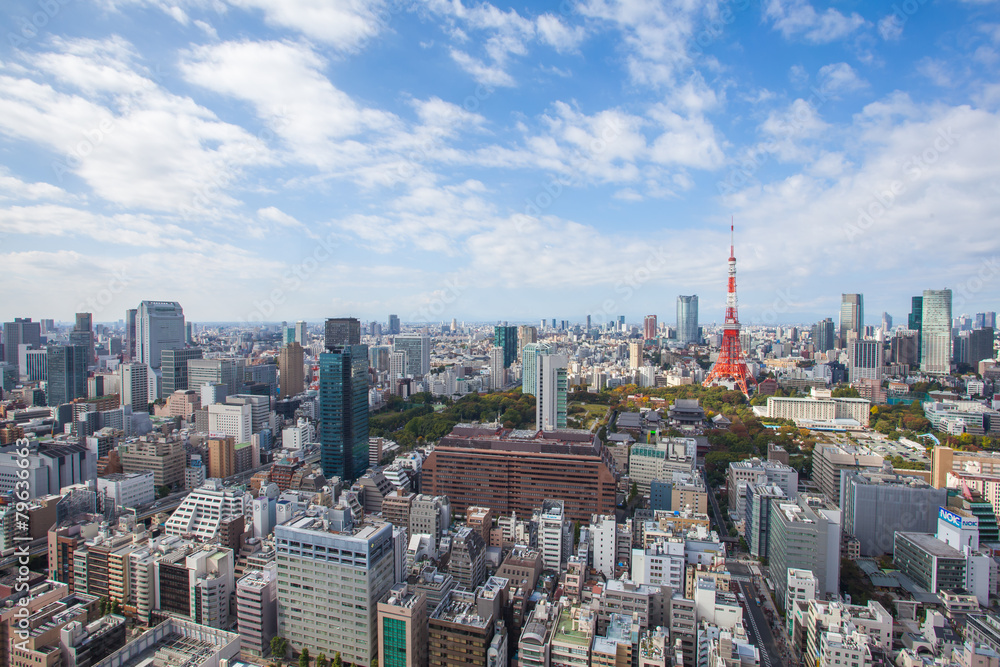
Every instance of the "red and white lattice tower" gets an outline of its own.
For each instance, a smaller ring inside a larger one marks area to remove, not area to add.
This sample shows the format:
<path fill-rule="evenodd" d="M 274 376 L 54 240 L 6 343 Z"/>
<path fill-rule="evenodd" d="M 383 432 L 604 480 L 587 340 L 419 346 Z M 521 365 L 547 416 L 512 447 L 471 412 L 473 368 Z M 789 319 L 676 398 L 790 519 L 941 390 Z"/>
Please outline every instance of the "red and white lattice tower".
<path fill-rule="evenodd" d="M 729 274 L 727 304 L 721 349 L 717 360 L 703 383 L 706 388 L 722 380 L 732 380 L 745 395 L 749 397 L 749 385 L 756 385 L 756 380 L 746 364 L 740 341 L 740 326 L 737 313 L 736 278 L 736 262 L 733 241 L 734 230 L 731 224 L 731 248 L 728 267 Z"/>

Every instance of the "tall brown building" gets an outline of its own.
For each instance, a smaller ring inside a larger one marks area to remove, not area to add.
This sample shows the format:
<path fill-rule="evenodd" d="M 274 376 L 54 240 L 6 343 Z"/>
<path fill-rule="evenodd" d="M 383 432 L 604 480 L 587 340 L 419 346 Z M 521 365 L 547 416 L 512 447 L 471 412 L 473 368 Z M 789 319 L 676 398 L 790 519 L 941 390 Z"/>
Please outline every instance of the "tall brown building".
<path fill-rule="evenodd" d="M 304 385 L 304 348 L 297 342 L 291 342 L 282 347 L 279 353 L 278 363 L 280 373 L 279 380 L 280 398 L 294 396 L 303 391 Z"/>
<path fill-rule="evenodd" d="M 210 438 L 207 442 L 208 455 L 207 472 L 207 478 L 225 479 L 237 473 L 235 440 L 232 436 Z"/>
<path fill-rule="evenodd" d="M 432 496 L 447 495 L 456 513 L 465 513 L 470 506 L 491 508 L 496 515 L 506 515 L 513 511 L 528 516 L 548 497 L 565 500 L 565 515 L 569 519 L 587 523 L 594 514 L 610 514 L 614 512 L 616 481 L 612 459 L 596 435 L 585 431 L 566 430 L 546 431 L 519 431 L 470 425 L 458 425 L 442 439 L 424 463 L 422 475 L 422 492 Z"/>

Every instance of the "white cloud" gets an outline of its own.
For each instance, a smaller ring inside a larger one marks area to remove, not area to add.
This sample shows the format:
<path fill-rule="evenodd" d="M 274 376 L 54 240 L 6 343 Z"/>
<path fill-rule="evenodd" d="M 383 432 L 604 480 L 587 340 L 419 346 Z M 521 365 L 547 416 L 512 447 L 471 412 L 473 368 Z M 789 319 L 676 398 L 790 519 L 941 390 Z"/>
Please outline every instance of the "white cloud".
<path fill-rule="evenodd" d="M 587 34 L 582 26 L 569 27 L 557 17 L 550 14 L 543 14 L 536 19 L 536 24 L 539 36 L 543 42 L 551 46 L 558 52 L 562 53 L 576 50 Z"/>
<path fill-rule="evenodd" d="M 487 86 L 506 87 L 512 87 L 516 85 L 515 79 L 500 66 L 489 65 L 461 50 L 452 48 L 450 52 L 451 58 L 465 71 L 470 74 L 479 82 Z"/>
<path fill-rule="evenodd" d="M 820 69 L 817 77 L 820 89 L 824 94 L 833 96 L 858 91 L 868 86 L 867 82 L 860 78 L 851 66 L 844 62 L 826 65 Z"/>
<path fill-rule="evenodd" d="M 382 0 L 282 0 L 278 2 L 267 0 L 227 0 L 231 5 L 246 9 L 260 10 L 269 24 L 298 31 L 311 38 L 345 51 L 355 50 L 382 30 L 380 13 L 388 10 Z"/>
<path fill-rule="evenodd" d="M 898 40 L 902 37 L 904 24 L 896 14 L 891 14 L 882 18 L 877 25 L 878 31 L 881 37 L 887 41 L 894 41 Z"/>
<path fill-rule="evenodd" d="M 80 94 L 66 93 L 20 74 L 0 75 L 0 133 L 35 142 L 54 152 L 53 171 L 60 183 L 66 176 L 78 176 L 101 198 L 128 207 L 167 211 L 207 211 L 236 204 L 227 191 L 245 168 L 270 162 L 268 148 L 240 127 L 222 122 L 210 111 L 187 98 L 170 94 L 141 72 L 129 68 L 131 53 L 121 41 L 113 38 L 103 45 L 89 40 L 55 42 L 60 51 L 41 53 L 34 57 L 40 71 L 80 90 Z M 110 107 L 103 102 L 105 92 L 113 95 Z"/>
<path fill-rule="evenodd" d="M 42 182 L 28 183 L 13 175 L 6 167 L 0 166 L 0 201 L 36 201 L 41 200 L 60 201 L 70 199 L 70 195 L 63 189 L 48 183 Z"/>
<path fill-rule="evenodd" d="M 808 42 L 819 44 L 832 42 L 848 36 L 865 25 L 865 21 L 857 12 L 847 16 L 830 7 L 825 12 L 819 12 L 806 0 L 768 0 L 764 10 L 764 17 L 772 22 L 774 27 L 787 39 L 800 38 Z"/>
<path fill-rule="evenodd" d="M 685 118 L 662 106 L 650 112 L 650 116 L 661 124 L 665 130 L 655 141 L 651 148 L 651 159 L 655 162 L 668 165 L 677 165 L 705 169 L 714 169 L 723 163 L 724 155 L 716 136 L 714 127 L 702 117 L 697 115 Z"/>

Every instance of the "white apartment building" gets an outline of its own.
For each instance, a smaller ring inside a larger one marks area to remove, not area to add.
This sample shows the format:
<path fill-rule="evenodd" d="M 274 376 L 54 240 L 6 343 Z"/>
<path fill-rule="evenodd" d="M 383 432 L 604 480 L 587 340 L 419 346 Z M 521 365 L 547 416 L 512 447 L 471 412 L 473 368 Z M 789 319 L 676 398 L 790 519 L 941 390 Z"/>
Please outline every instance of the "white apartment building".
<path fill-rule="evenodd" d="M 216 403 L 208 406 L 209 432 L 214 435 L 223 435 L 233 437 L 237 443 L 249 442 L 252 435 L 252 406 L 247 404 L 242 405 L 223 403 Z"/>
<path fill-rule="evenodd" d="M 167 535 L 184 536 L 194 536 L 207 541 L 215 538 L 222 523 L 245 514 L 245 499 L 243 495 L 223 488 L 221 480 L 209 479 L 201 486 L 191 492 L 165 523 L 164 530 Z"/>

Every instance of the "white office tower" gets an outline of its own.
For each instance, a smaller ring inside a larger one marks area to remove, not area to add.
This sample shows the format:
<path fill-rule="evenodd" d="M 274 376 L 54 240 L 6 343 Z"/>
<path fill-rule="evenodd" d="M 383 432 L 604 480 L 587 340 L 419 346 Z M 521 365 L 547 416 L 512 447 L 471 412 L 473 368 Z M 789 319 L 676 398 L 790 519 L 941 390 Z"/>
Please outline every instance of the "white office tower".
<path fill-rule="evenodd" d="M 164 534 L 178 536 L 195 536 L 206 541 L 214 539 L 223 523 L 244 516 L 245 512 L 245 500 L 243 494 L 223 488 L 221 479 L 209 479 L 201 486 L 193 490 L 169 518 L 164 527 Z"/>
<path fill-rule="evenodd" d="M 288 427 L 282 430 L 282 447 L 288 450 L 295 451 L 303 449 L 305 445 L 316 441 L 315 427 L 311 422 L 301 417 L 296 425 Z"/>
<path fill-rule="evenodd" d="M 149 387 L 150 369 L 147 364 L 138 362 L 123 364 L 120 368 L 121 385 L 123 393 L 122 404 L 126 406 L 130 406 L 133 413 L 149 413 L 150 396 L 156 397 L 156 393 L 150 394 Z"/>
<path fill-rule="evenodd" d="M 811 570 L 788 568 L 787 573 L 786 602 L 786 629 L 791 637 L 793 624 L 796 613 L 796 605 L 801 606 L 803 613 L 808 607 L 808 602 L 815 599 L 821 594 L 819 581 Z"/>
<path fill-rule="evenodd" d="M 504 352 L 503 348 L 494 346 L 490 351 L 489 355 L 490 363 L 490 387 L 494 390 L 501 390 L 505 385 L 505 381 L 506 369 L 504 365 Z"/>
<path fill-rule="evenodd" d="M 407 364 L 407 353 L 404 351 L 394 351 L 389 354 L 389 376 L 390 380 L 395 380 L 402 377 L 405 377 Z"/>
<path fill-rule="evenodd" d="M 204 383 L 199 386 L 201 397 L 201 405 L 204 407 L 217 403 L 224 403 L 227 396 L 227 385 L 220 383 Z"/>
<path fill-rule="evenodd" d="M 249 572 L 237 582 L 236 591 L 238 629 L 241 637 L 241 649 L 256 655 L 262 655 L 270 651 L 270 641 L 277 633 L 277 583 L 276 564 L 272 562 L 261 570 L 253 570 Z"/>
<path fill-rule="evenodd" d="M 592 549 L 592 559 L 593 567 L 610 579 L 614 578 L 617 547 L 617 527 L 616 518 L 612 515 L 599 516 L 593 515 L 590 526 L 590 534 Z"/>
<path fill-rule="evenodd" d="M 406 366 L 405 375 L 413 377 L 424 376 L 430 373 L 430 356 L 431 340 L 427 334 L 400 334 L 393 337 L 393 350 L 397 352 L 401 351 L 406 353 Z"/>
<path fill-rule="evenodd" d="M 251 503 L 254 537 L 265 539 L 274 529 L 276 518 L 276 502 L 277 494 L 271 496 L 263 495 L 252 499 Z M 275 489 L 278 487 L 274 485 Z"/>
<path fill-rule="evenodd" d="M 297 342 L 304 347 L 307 345 L 307 325 L 305 321 L 298 321 L 295 325 L 295 342 Z"/>
<path fill-rule="evenodd" d="M 225 403 L 208 405 L 209 430 L 210 434 L 230 436 L 234 438 L 237 443 L 249 442 L 252 434 L 252 406 L 247 404 L 242 405 Z"/>
<path fill-rule="evenodd" d="M 950 289 L 942 290 L 924 290 L 923 295 L 921 334 L 921 350 L 920 369 L 922 373 L 946 375 L 950 373 L 953 348 L 952 339 L 952 293 Z"/>
<path fill-rule="evenodd" d="M 183 310 L 178 302 L 143 301 L 139 306 L 136 321 L 136 348 L 137 360 L 155 369 L 160 367 L 161 353 L 163 349 L 179 349 L 185 347 L 186 331 Z"/>
<path fill-rule="evenodd" d="M 235 565 L 233 550 L 226 548 L 217 548 L 213 547 L 187 556 L 186 561 L 189 577 L 191 618 L 196 622 L 214 628 L 228 629 L 231 625 L 230 602 L 231 595 L 235 593 L 234 570 Z"/>
<path fill-rule="evenodd" d="M 532 342 L 524 345 L 521 351 L 522 371 L 522 393 L 528 395 L 536 395 L 536 390 L 538 359 L 542 356 L 554 353 L 555 349 L 551 344 Z"/>
<path fill-rule="evenodd" d="M 544 500 L 539 516 L 538 527 L 538 545 L 542 554 L 543 564 L 546 569 L 559 570 L 563 554 L 563 525 L 565 517 L 564 500 Z"/>
<path fill-rule="evenodd" d="M 849 382 L 854 383 L 863 379 L 882 380 L 884 364 L 884 347 L 881 341 L 873 340 L 852 340 L 848 345 Z"/>
<path fill-rule="evenodd" d="M 543 430 L 548 431 L 566 428 L 567 418 L 567 399 L 568 381 L 567 376 L 568 356 L 564 354 L 551 354 L 538 357 L 536 380 L 536 430 Z"/>
<path fill-rule="evenodd" d="M 377 604 L 390 590 L 394 583 L 393 526 L 387 523 L 353 525 L 349 508 L 339 506 L 331 509 L 314 507 L 307 514 L 275 528 L 278 578 L 278 635 L 287 639 L 294 652 L 307 648 L 313 656 L 323 652 L 329 657 L 339 652 L 344 663 L 368 666 L 378 654 Z"/>

